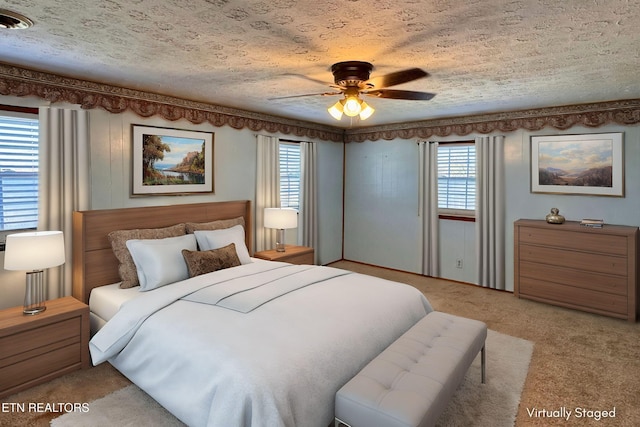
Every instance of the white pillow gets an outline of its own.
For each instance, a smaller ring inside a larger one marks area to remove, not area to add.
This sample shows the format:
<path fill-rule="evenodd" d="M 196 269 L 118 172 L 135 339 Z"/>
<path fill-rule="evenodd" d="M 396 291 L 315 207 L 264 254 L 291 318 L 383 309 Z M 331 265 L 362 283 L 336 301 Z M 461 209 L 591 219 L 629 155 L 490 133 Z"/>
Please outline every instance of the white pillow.
<path fill-rule="evenodd" d="M 189 278 L 187 266 L 182 254 L 182 249 L 197 250 L 197 241 L 193 235 L 188 234 L 181 236 L 158 239 L 133 239 L 125 242 L 136 266 L 141 291 L 148 291 L 172 283 Z"/>
<path fill-rule="evenodd" d="M 194 231 L 199 248 L 203 251 L 207 250 L 218 249 L 233 243 L 235 244 L 237 254 L 241 264 L 247 264 L 252 262 L 245 242 L 245 238 L 244 227 L 241 225 L 237 225 L 229 228 L 217 230 L 200 230 Z"/>

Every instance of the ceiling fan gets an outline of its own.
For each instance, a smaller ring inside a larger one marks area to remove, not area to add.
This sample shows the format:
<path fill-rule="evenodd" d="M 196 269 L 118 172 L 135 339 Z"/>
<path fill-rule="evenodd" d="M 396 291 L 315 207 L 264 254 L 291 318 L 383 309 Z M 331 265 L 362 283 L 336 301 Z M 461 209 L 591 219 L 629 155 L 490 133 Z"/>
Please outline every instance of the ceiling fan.
<path fill-rule="evenodd" d="M 364 95 L 382 98 L 405 100 L 430 100 L 436 95 L 432 93 L 387 89 L 387 87 L 398 85 L 429 76 L 428 73 L 418 68 L 413 68 L 371 78 L 370 74 L 373 69 L 373 65 L 367 62 L 357 61 L 345 61 L 332 65 L 331 70 L 334 77 L 334 84 L 328 84 L 337 91 L 329 92 L 282 97 L 278 99 L 320 95 L 323 96 L 344 95 L 343 99 L 328 108 L 328 112 L 339 121 L 344 114 L 350 117 L 359 116 L 361 120 L 365 120 L 371 116 L 375 110 L 359 97 Z M 326 84 L 318 80 L 305 77 L 310 80 Z"/>

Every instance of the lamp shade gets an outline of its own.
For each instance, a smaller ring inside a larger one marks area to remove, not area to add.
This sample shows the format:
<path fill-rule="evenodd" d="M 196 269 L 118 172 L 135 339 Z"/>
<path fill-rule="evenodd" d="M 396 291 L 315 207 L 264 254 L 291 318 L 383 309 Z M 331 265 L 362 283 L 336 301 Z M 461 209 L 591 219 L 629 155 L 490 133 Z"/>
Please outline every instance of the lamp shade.
<path fill-rule="evenodd" d="M 297 216 L 298 212 L 296 210 L 287 208 L 265 208 L 264 213 L 264 227 L 268 228 L 285 229 L 297 227 Z"/>
<path fill-rule="evenodd" d="M 361 105 L 362 109 L 362 110 L 359 115 L 361 120 L 365 120 L 371 116 L 375 111 L 375 109 L 370 106 L 365 102 L 363 101 Z"/>
<path fill-rule="evenodd" d="M 60 265 L 65 262 L 65 255 L 63 231 L 40 231 L 38 232 L 31 232 L 14 234 L 8 235 L 6 239 L 4 268 L 7 270 L 40 270 Z"/>
<path fill-rule="evenodd" d="M 343 115 L 344 106 L 343 108 L 344 99 L 338 101 L 332 106 L 328 108 L 328 111 L 331 115 L 333 117 L 337 120 L 341 120 L 341 119 Z"/>

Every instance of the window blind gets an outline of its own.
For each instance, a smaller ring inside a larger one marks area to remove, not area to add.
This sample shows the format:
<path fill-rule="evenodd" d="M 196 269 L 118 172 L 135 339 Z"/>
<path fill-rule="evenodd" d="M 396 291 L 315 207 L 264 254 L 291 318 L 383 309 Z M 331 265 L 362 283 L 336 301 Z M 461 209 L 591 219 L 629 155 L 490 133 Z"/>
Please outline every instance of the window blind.
<path fill-rule="evenodd" d="M 36 228 L 38 219 L 38 149 L 39 123 L 37 118 L 33 119 L 7 116 L 0 116 L 0 231 Z"/>
<path fill-rule="evenodd" d="M 438 207 L 442 209 L 475 210 L 476 182 L 475 178 L 476 174 L 476 154 L 474 145 L 452 145 L 442 144 L 438 146 L 437 160 L 438 162 Z"/>
<path fill-rule="evenodd" d="M 299 210 L 300 200 L 300 178 L 301 168 L 300 145 L 296 143 L 283 143 L 281 142 L 279 146 L 280 174 L 280 197 L 281 207 L 286 208 L 291 208 Z"/>

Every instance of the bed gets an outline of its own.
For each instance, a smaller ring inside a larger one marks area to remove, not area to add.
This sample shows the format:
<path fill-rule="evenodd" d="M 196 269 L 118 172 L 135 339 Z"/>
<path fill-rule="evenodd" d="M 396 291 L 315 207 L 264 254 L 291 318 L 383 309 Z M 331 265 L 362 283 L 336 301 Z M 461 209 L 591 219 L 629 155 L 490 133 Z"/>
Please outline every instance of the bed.
<path fill-rule="evenodd" d="M 251 253 L 251 205 L 248 200 L 169 206 L 74 212 L 74 296 L 88 304 L 91 298 L 92 329 L 97 330 L 90 343 L 94 365 L 107 361 L 182 421 L 191 426 L 292 426 L 326 427 L 333 421 L 335 392 L 367 363 L 432 309 L 422 293 L 410 286 L 329 267 L 296 265 L 253 259 L 240 265 L 192 277 L 145 292 L 119 288 L 118 263 L 106 235 L 115 230 L 161 228 L 187 222 L 202 223 L 240 217 L 244 220 L 246 250 Z M 108 296 L 101 306 L 93 301 L 103 292 Z"/>

